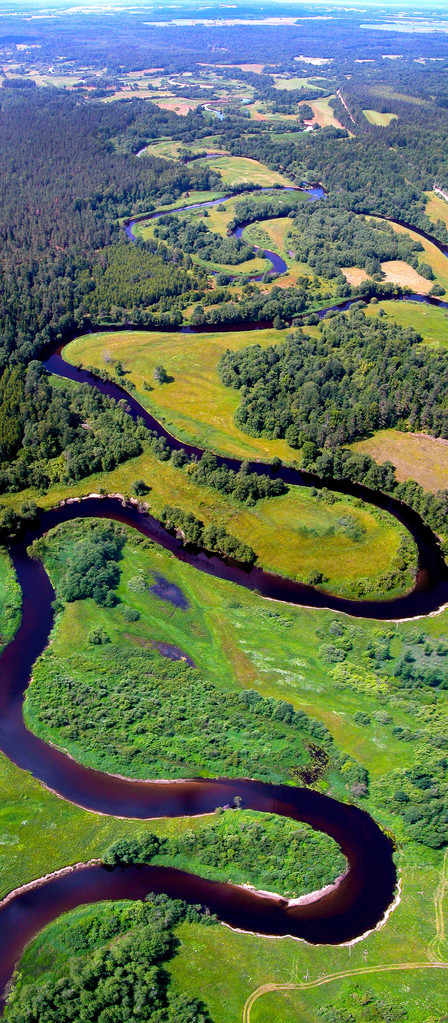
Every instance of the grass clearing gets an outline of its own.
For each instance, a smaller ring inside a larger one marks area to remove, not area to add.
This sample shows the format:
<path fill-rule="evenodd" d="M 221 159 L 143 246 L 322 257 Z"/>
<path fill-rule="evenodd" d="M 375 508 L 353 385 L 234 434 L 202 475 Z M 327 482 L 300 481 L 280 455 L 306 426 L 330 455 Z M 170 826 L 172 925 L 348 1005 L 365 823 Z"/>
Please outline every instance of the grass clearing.
<path fill-rule="evenodd" d="M 428 200 L 425 212 L 430 219 L 435 223 L 439 220 L 448 227 L 448 202 L 439 195 L 434 192 L 427 192 Z"/>
<path fill-rule="evenodd" d="M 387 113 L 365 108 L 362 112 L 370 124 L 385 127 L 389 125 L 393 119 L 397 119 L 398 115 L 394 113 Z"/>
<path fill-rule="evenodd" d="M 445 347 L 448 346 L 448 309 L 421 303 L 408 301 L 399 302 L 390 300 L 386 300 L 375 304 L 369 304 L 365 309 L 366 316 L 376 316 L 380 308 L 401 327 L 414 327 L 426 343 L 436 346 L 441 345 Z"/>
<path fill-rule="evenodd" d="M 243 157 L 230 157 L 222 156 L 213 160 L 213 169 L 219 172 L 225 184 L 236 186 L 242 184 L 252 183 L 260 186 L 269 187 L 276 184 L 289 186 L 292 182 L 285 176 L 275 171 L 270 170 L 258 161 Z"/>
<path fill-rule="evenodd" d="M 369 276 L 365 270 L 357 267 L 342 267 L 341 271 L 344 275 L 348 283 L 353 286 L 358 286 L 365 281 L 369 280 Z"/>
<path fill-rule="evenodd" d="M 176 96 L 160 98 L 152 92 L 148 94 L 155 104 L 161 108 L 171 111 L 182 116 L 186 116 L 190 110 L 194 110 L 199 106 L 203 105 L 203 99 L 191 100 L 187 100 L 181 97 Z M 135 94 L 131 92 L 130 95 L 132 98 Z M 123 94 L 121 93 L 119 98 L 123 98 Z"/>
<path fill-rule="evenodd" d="M 426 100 L 416 96 L 395 91 L 391 86 L 381 84 L 370 86 L 370 92 L 372 96 L 377 96 L 383 99 L 387 99 L 401 101 L 421 106 L 425 106 L 427 102 Z"/>
<path fill-rule="evenodd" d="M 302 101 L 310 106 L 313 112 L 314 121 L 322 128 L 332 126 L 339 128 L 343 128 L 343 124 L 342 126 L 335 116 L 333 108 L 330 105 L 330 100 L 335 99 L 335 96 L 324 97 L 317 100 Z"/>
<path fill-rule="evenodd" d="M 278 90 L 284 90 L 289 91 L 310 88 L 323 88 L 318 85 L 316 79 L 312 79 L 305 77 L 288 76 L 284 77 L 280 75 L 274 77 L 274 87 Z"/>
<path fill-rule="evenodd" d="M 427 490 L 432 492 L 447 488 L 448 480 L 448 441 L 421 433 L 404 433 L 392 429 L 379 431 L 372 437 L 354 444 L 353 448 L 360 452 L 369 454 L 379 463 L 389 460 L 395 465 L 397 479 L 401 481 L 409 479 L 414 479 Z"/>
<path fill-rule="evenodd" d="M 433 282 L 428 280 L 420 275 L 418 271 L 402 260 L 390 260 L 382 263 L 381 266 L 385 281 L 412 289 L 412 291 L 418 294 L 428 294 L 432 287 Z"/>

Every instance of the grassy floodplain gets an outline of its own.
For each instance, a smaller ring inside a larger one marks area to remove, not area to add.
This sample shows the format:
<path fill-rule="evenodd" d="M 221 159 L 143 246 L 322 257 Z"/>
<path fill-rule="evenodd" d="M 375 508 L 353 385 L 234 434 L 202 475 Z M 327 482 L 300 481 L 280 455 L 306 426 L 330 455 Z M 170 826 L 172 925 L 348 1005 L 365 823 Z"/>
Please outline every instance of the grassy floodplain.
<path fill-rule="evenodd" d="M 405 725 L 410 719 L 403 707 L 395 706 L 392 694 L 378 695 L 372 685 L 361 694 L 350 687 L 335 688 L 330 666 L 325 661 L 320 647 L 335 617 L 330 613 L 279 607 L 280 619 L 273 619 L 261 599 L 227 584 L 203 576 L 159 550 L 135 548 L 130 536 L 119 591 L 142 610 L 142 619 L 125 630 L 173 642 L 234 684 L 288 700 L 324 721 L 347 752 L 363 761 L 371 774 L 373 795 L 366 805 L 383 824 L 396 832 L 400 823 L 380 806 L 374 792 L 393 761 L 395 769 L 408 767 L 419 754 L 415 747 L 399 741 L 392 732 L 393 724 Z M 401 902 L 385 927 L 352 948 L 317 948 L 287 939 L 274 941 L 230 931 L 223 927 L 207 928 L 185 923 L 179 929 L 180 947 L 169 968 L 173 981 L 180 989 L 205 1000 L 216 1023 L 241 1023 L 246 999 L 265 984 L 274 986 L 258 998 L 250 1014 L 251 1022 L 268 1023 L 273 1014 L 286 1023 L 303 1019 L 318 1023 L 320 1007 L 351 996 L 355 984 L 399 1004 L 412 1002 L 411 1020 L 427 1020 L 429 1013 L 443 1011 L 447 977 L 435 970 L 389 974 L 389 963 L 430 963 L 437 934 L 434 902 L 443 867 L 443 854 L 400 841 L 398 855 L 402 886 Z M 16 843 L 17 820 L 28 819 L 22 830 L 30 856 L 24 861 L 20 848 L 0 857 L 0 875 L 4 891 L 68 862 L 100 855 L 112 841 L 124 834 L 142 835 L 148 826 L 86 814 L 56 798 L 5 761 L 0 761 L 3 777 L 2 796 L 17 813 L 11 828 L 11 810 L 4 811 L 3 826 L 10 826 L 12 843 Z M 68 605 L 53 636 L 54 657 L 80 647 L 92 622 L 110 625 L 117 609 L 99 609 L 90 600 Z M 126 586 L 131 572 L 154 568 L 185 592 L 192 610 L 181 612 L 149 593 L 137 594 Z M 65 917 L 32 944 L 23 961 L 23 982 L 34 981 L 48 961 L 39 951 L 62 935 L 67 924 Z M 359 621 L 347 624 L 354 649 L 347 655 L 355 665 L 365 661 L 366 640 L 382 641 L 390 627 Z M 160 835 L 182 833 L 197 826 L 191 821 L 151 822 L 150 829 Z M 404 623 L 393 629 L 392 654 L 396 658 L 415 630 L 414 623 Z M 318 981 L 333 973 L 348 974 L 322 988 L 275 990 L 278 985 Z M 394 721 L 365 726 L 355 717 L 360 709 L 370 714 L 390 710 Z M 446 614 L 424 622 L 424 633 L 434 638 L 446 635 Z M 128 644 L 123 623 L 112 633 L 114 642 Z M 54 834 L 70 835 L 70 840 L 54 845 Z M 377 974 L 369 974 L 370 967 L 385 967 Z M 362 971 L 358 979 L 349 975 L 354 971 Z"/>
<path fill-rule="evenodd" d="M 179 942 L 176 956 L 167 964 L 172 987 L 205 1001 L 215 1023 L 270 1023 L 274 1019 L 287 1023 L 319 1023 L 323 1006 L 342 1008 L 362 1004 L 363 991 L 369 999 L 368 1008 L 372 1008 L 372 995 L 385 1004 L 410 1007 L 406 1018 L 411 1022 L 443 1016 L 445 1005 L 446 971 L 429 969 L 388 972 L 388 963 L 424 962 L 435 928 L 433 895 L 438 879 L 437 870 L 429 864 L 424 867 L 420 879 L 412 866 L 405 875 L 413 912 L 404 913 L 401 906 L 393 915 L 387 927 L 351 948 L 316 948 L 288 939 L 274 941 L 234 932 L 222 927 L 205 927 L 200 924 L 182 923 L 176 931 Z M 65 939 L 69 928 L 85 918 L 90 910 L 78 909 L 50 925 L 30 946 L 21 962 L 21 986 L 42 981 L 58 970 L 62 972 L 69 956 Z M 405 929 L 414 923 L 414 913 L 421 911 L 423 926 L 415 940 Z M 334 974 L 342 974 L 342 978 L 318 987 L 319 982 Z M 245 1004 L 256 991 L 259 996 L 252 1007 Z M 309 981 L 309 989 L 299 989 Z"/>
<path fill-rule="evenodd" d="M 275 282 L 275 286 L 284 288 L 292 287 L 296 284 L 299 277 L 310 277 L 313 272 L 308 264 L 300 263 L 291 255 L 290 244 L 287 237 L 292 228 L 292 220 L 288 217 L 279 217 L 250 224 L 244 229 L 243 236 L 245 241 L 276 252 L 283 258 L 287 265 L 287 269 Z M 322 305 L 322 300 L 316 296 L 324 294 L 330 301 L 335 292 L 334 281 L 321 278 L 314 277 L 314 284 L 315 288 L 314 295 L 317 300 L 317 304 Z M 308 202 L 308 198 L 303 193 L 303 201 Z"/>
<path fill-rule="evenodd" d="M 128 624 L 118 604 L 115 608 L 100 607 L 91 599 L 66 604 L 52 637 L 52 657 L 64 658 L 83 649 L 89 649 L 87 638 L 92 628 L 103 628 L 114 646 L 122 650 L 139 650 L 143 641 L 156 641 L 174 646 L 193 661 L 202 675 L 224 690 L 255 688 L 264 696 L 288 700 L 325 723 L 339 746 L 364 763 L 375 778 L 390 770 L 391 756 L 396 767 L 405 767 L 410 760 L 409 744 L 396 738 L 392 730 L 394 723 L 405 727 L 412 720 L 404 706 L 393 706 L 393 721 L 372 720 L 370 728 L 354 719 L 360 705 L 372 715 L 390 700 L 374 684 L 366 648 L 370 641 L 381 644 L 390 631 L 390 625 L 340 619 L 344 638 L 350 637 L 352 647 L 346 655 L 351 665 L 365 665 L 366 681 L 364 688 L 354 679 L 350 685 L 336 685 L 332 675 L 334 663 L 327 659 L 327 643 L 331 642 L 334 614 L 267 601 L 231 583 L 211 577 L 180 561 L 156 545 L 142 545 L 138 535 L 129 529 L 123 558 L 118 596 L 123 604 L 138 609 L 141 618 Z M 148 588 L 161 576 L 185 597 L 189 607 L 177 607 Z M 392 656 L 399 659 L 414 629 L 413 622 L 398 626 L 393 633 Z M 425 630 L 430 638 L 444 637 L 447 613 L 425 622 Z M 56 584 L 61 569 L 46 555 L 48 567 Z M 145 587 L 135 587 L 136 577 L 144 579 Z M 32 715 L 32 699 L 25 713 Z"/>
<path fill-rule="evenodd" d="M 193 154 L 203 152 L 207 150 L 220 153 L 225 156 L 226 153 L 219 144 L 219 140 L 213 136 L 202 139 L 198 144 L 190 144 L 186 147 L 182 147 L 182 143 L 173 141 L 169 139 L 157 141 L 149 144 L 144 151 L 144 155 L 161 157 L 169 159 L 178 160 L 180 152 L 183 148 L 187 148 Z"/>
<path fill-rule="evenodd" d="M 213 160 L 213 168 L 220 173 L 223 180 L 226 185 L 236 186 L 242 184 L 251 183 L 265 187 L 269 187 L 273 185 L 290 185 L 291 181 L 286 176 L 271 170 L 257 160 L 241 157 L 221 156 Z"/>
<path fill-rule="evenodd" d="M 435 224 L 440 219 L 448 228 L 448 202 L 435 192 L 427 192 L 428 200 L 426 208 L 426 213 Z"/>
<path fill-rule="evenodd" d="M 239 403 L 238 393 L 220 383 L 216 368 L 220 357 L 229 348 L 243 348 L 250 344 L 258 344 L 264 347 L 282 342 L 286 332 L 272 329 L 191 334 L 159 332 L 129 332 L 99 333 L 80 337 L 65 348 L 64 358 L 76 366 L 91 366 L 103 371 L 107 366 L 103 355 L 109 353 L 112 359 L 121 361 L 126 371 L 124 386 L 128 380 L 135 385 L 135 397 L 181 439 L 233 456 L 267 459 L 277 456 L 283 459 L 291 459 L 292 451 L 283 439 L 272 440 L 244 435 L 235 425 L 233 415 Z M 174 381 L 162 386 L 154 385 L 154 368 L 162 363 Z M 154 390 L 148 391 L 143 387 L 145 380 Z"/>
<path fill-rule="evenodd" d="M 406 233 L 413 239 L 421 242 L 424 250 L 416 255 L 419 263 L 423 262 L 429 264 L 434 272 L 435 278 L 431 283 L 422 277 L 423 283 L 422 288 L 418 286 L 418 291 L 426 292 L 433 284 L 438 283 L 447 291 L 448 287 L 448 259 L 434 244 L 410 229 L 405 228 L 390 220 L 389 222 L 393 228 L 398 233 Z M 416 271 L 404 264 L 405 272 L 401 276 L 399 271 L 389 278 L 397 283 L 405 286 L 414 288 L 418 282 L 414 283 Z"/>
<path fill-rule="evenodd" d="M 263 566 L 285 575 L 306 579 L 313 568 L 323 572 L 328 581 L 328 587 L 335 592 L 351 593 L 351 584 L 361 577 L 370 579 L 373 585 L 391 565 L 400 541 L 401 527 L 390 517 L 345 497 L 331 506 L 317 499 L 305 488 L 293 488 L 283 497 L 259 501 L 253 510 L 239 506 L 213 491 L 197 487 L 187 476 L 167 463 L 159 463 L 154 459 L 154 467 L 146 470 L 152 488 L 149 500 L 150 505 L 159 515 L 169 492 L 170 502 L 196 512 L 198 508 L 205 521 L 219 521 L 226 524 L 228 531 L 251 544 Z M 122 333 L 107 335 L 108 351 L 114 359 L 120 359 L 129 371 L 129 378 L 136 384 L 136 396 L 179 437 L 228 454 L 243 454 L 241 447 L 221 447 L 219 434 L 204 433 L 201 427 L 202 416 L 207 420 L 211 409 L 216 408 L 219 417 L 221 413 L 221 390 L 226 400 L 230 390 L 220 386 L 208 389 L 207 380 L 199 387 L 191 350 L 185 344 L 185 335 L 177 334 L 177 350 L 174 354 L 175 335 L 148 333 L 133 335 Z M 72 343 L 66 351 L 68 359 L 76 363 L 102 368 L 104 335 L 90 335 Z M 159 386 L 153 391 L 145 391 L 139 372 L 148 372 L 148 351 L 156 365 L 162 362 L 170 375 L 174 376 L 173 384 Z M 214 346 L 214 336 L 198 334 L 193 337 L 198 366 L 203 368 L 205 345 Z M 361 531 L 363 540 L 353 541 L 343 523 L 347 516 Z M 221 426 L 223 435 L 241 436 L 229 414 Z M 270 454 L 284 453 L 285 442 L 268 442 Z M 165 404 L 167 389 L 172 387 L 172 406 Z M 190 388 L 190 416 L 184 416 Z M 227 335 L 219 335 L 219 343 L 223 351 Z M 213 381 L 217 379 L 214 367 L 209 371 Z M 129 462 L 117 472 L 129 472 Z M 242 335 L 238 335 L 239 344 L 248 343 Z M 203 400 L 208 391 L 209 406 Z M 259 458 L 263 449 L 256 447 Z"/>
<path fill-rule="evenodd" d="M 408 570 L 404 586 L 384 592 L 382 580 L 384 575 L 393 570 L 401 539 L 407 537 L 406 531 L 390 516 L 346 497 L 331 505 L 316 498 L 307 488 L 291 488 L 287 495 L 258 501 L 253 509 L 227 498 L 210 488 L 197 486 L 184 472 L 146 452 L 109 473 L 98 473 L 73 485 L 67 493 L 67 487 L 56 485 L 43 497 L 32 490 L 6 498 L 8 506 L 19 508 L 23 500 L 37 500 L 42 507 L 51 507 L 68 496 L 75 497 L 103 491 L 131 496 L 133 483 L 138 479 L 146 480 L 151 488 L 146 501 L 151 512 L 159 517 L 167 502 L 197 516 L 206 524 L 224 526 L 231 535 L 248 544 L 256 551 L 259 566 L 280 575 L 305 581 L 317 570 L 325 578 L 324 589 L 342 596 L 357 596 L 360 581 L 369 598 L 391 598 L 413 587 L 413 575 Z"/>

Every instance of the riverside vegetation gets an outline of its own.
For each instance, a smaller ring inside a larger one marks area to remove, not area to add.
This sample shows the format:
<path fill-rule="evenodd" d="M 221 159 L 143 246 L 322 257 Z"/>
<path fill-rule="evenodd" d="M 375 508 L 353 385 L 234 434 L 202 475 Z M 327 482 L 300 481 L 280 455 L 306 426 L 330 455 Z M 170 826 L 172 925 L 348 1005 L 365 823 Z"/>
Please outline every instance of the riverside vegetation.
<path fill-rule="evenodd" d="M 180 25 L 144 26 L 147 14 L 116 13 L 101 27 L 75 13 L 63 36 L 35 18 L 31 49 L 2 42 L 0 268 L 0 510 L 4 545 L 43 507 L 99 489 L 136 496 L 188 542 L 350 595 L 390 595 L 412 586 L 416 555 L 399 524 L 329 490 L 283 489 L 278 479 L 220 468 L 209 452 L 198 461 L 171 455 L 166 445 L 95 390 L 48 377 L 40 366 L 46 347 L 111 324 L 170 328 L 275 323 L 276 336 L 229 339 L 218 379 L 210 336 L 167 333 L 166 355 L 146 349 L 149 369 L 138 374 L 129 354 L 99 367 L 142 395 L 148 408 L 170 419 L 175 435 L 228 455 L 299 461 L 322 476 L 366 482 L 411 504 L 443 539 L 446 533 L 447 491 L 432 494 L 350 446 L 383 430 L 426 432 L 441 441 L 447 436 L 445 339 L 441 308 L 426 335 L 409 303 L 392 303 L 319 319 L 316 312 L 340 298 L 398 298 L 402 289 L 383 282 L 381 263 L 400 259 L 418 270 L 440 296 L 444 283 L 424 242 L 369 217 L 384 216 L 448 241 L 446 220 L 432 187 L 446 188 L 447 122 L 444 44 L 438 33 L 401 33 L 393 44 L 398 60 L 384 60 L 384 33 L 363 30 L 363 13 L 338 11 L 331 23 L 301 21 L 301 49 L 320 65 L 301 58 L 292 26 Z M 447 819 L 446 613 L 416 622 L 380 623 L 272 604 L 228 582 L 208 577 L 127 530 L 101 521 L 60 528 L 34 545 L 58 592 L 50 647 L 36 663 L 25 706 L 28 726 L 85 763 L 135 777 L 225 773 L 304 783 L 363 807 L 396 839 L 402 901 L 383 927 L 350 949 L 271 941 L 220 927 L 205 911 L 157 896 L 135 905 L 120 903 L 82 908 L 50 925 L 25 951 L 5 1012 L 13 1023 L 98 1018 L 125 1023 L 143 1008 L 148 1020 L 228 1023 L 303 1020 L 320 1023 L 402 1020 L 419 1023 L 446 1015 L 444 908 Z M 148 858 L 210 876 L 298 895 L 335 880 L 345 863 L 332 842 L 309 829 L 235 807 L 202 819 L 138 822 L 99 817 L 63 802 L 1 758 L 0 869 L 1 892 L 92 854 L 118 863 Z M 220 397 L 210 442 L 207 401 L 203 417 L 181 411 L 183 378 L 172 362 L 175 344 L 202 355 Z M 288 273 L 248 282 L 263 225 L 280 214 L 289 222 L 281 237 Z M 19 621 L 20 595 L 7 553 L 0 557 L 0 642 L 9 642 Z M 294 192 L 260 194 L 258 186 L 320 182 L 327 197 L 315 205 Z M 174 214 L 174 208 L 231 195 L 226 212 Z M 140 222 L 138 243 L 127 240 L 122 221 L 163 211 L 163 220 Z M 4 38 L 29 39 L 30 24 L 14 13 Z M 373 278 L 356 289 L 341 270 L 356 266 Z M 254 225 L 241 241 L 226 237 L 233 220 Z M 330 126 L 303 131 L 316 112 Z M 223 38 L 235 65 L 221 68 Z"/>

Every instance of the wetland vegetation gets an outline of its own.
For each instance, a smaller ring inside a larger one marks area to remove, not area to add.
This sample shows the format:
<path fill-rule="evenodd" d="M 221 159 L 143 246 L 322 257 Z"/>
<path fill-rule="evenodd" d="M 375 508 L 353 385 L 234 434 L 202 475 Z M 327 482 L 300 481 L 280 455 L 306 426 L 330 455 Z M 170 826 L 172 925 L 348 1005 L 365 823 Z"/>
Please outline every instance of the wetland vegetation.
<path fill-rule="evenodd" d="M 161 24 L 146 26 L 147 13 L 114 12 L 109 23 L 74 12 L 64 23 L 64 46 L 46 18 L 2 17 L 0 267 L 0 644 L 7 648 L 19 625 L 25 556 L 19 530 L 38 521 L 39 510 L 93 491 L 138 499 L 185 544 L 346 596 L 388 599 L 413 587 L 417 565 L 411 534 L 390 514 L 330 488 L 287 485 L 276 470 L 293 462 L 325 480 L 360 481 L 414 507 L 445 544 L 448 533 L 446 310 L 437 301 L 448 289 L 446 52 L 442 35 L 364 29 L 362 12 L 337 12 L 331 21 L 302 18 L 298 57 L 296 32 L 280 17 L 245 30 L 213 8 L 209 25 L 193 11 L 190 25 L 158 11 Z M 137 821 L 90 813 L 62 799 L 0 756 L 0 895 L 65 866 L 94 857 L 116 866 L 143 862 L 298 897 L 335 881 L 347 862 L 332 839 L 308 826 L 238 806 L 238 777 L 306 786 L 367 811 L 394 840 L 402 899 L 383 926 L 349 948 L 278 942 L 224 928 L 206 910 L 160 895 L 79 908 L 49 925 L 24 951 L 4 1014 L 13 1023 L 81 1019 L 127 1023 L 137 1012 L 158 1023 L 219 1023 L 404 1021 L 422 1023 L 446 1015 L 446 840 L 448 824 L 447 611 L 415 621 L 380 622 L 277 603 L 202 572 L 121 524 L 85 519 L 50 531 L 32 546 L 57 591 L 50 644 L 34 665 L 24 711 L 29 730 L 84 764 L 135 779 L 226 775 L 235 780 L 235 804 L 206 816 Z M 48 351 L 74 338 L 64 357 L 122 386 L 122 404 L 86 385 L 48 374 L 41 365 Z M 184 445 L 204 449 L 202 458 L 175 450 L 126 411 L 127 391 Z M 338 300 L 372 298 L 372 303 L 318 316 Z M 434 296 L 435 304 L 395 300 L 411 287 Z M 256 246 L 275 252 L 287 268 L 277 276 Z M 325 190 L 316 202 L 294 188 L 319 182 Z M 183 207 L 217 200 L 216 205 L 194 211 Z M 244 464 L 223 466 L 218 455 Z"/>

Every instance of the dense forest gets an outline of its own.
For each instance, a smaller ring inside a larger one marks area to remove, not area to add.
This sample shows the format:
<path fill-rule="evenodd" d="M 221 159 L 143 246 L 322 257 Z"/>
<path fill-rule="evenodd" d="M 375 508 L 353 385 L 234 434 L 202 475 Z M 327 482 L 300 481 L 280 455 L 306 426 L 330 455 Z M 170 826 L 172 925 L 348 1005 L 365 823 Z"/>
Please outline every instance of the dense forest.
<path fill-rule="evenodd" d="M 5 1019 L 12 1023 L 70 1023 L 75 1019 L 90 1023 L 108 1019 L 116 1023 L 125 1023 L 144 1012 L 145 1023 L 212 1023 L 208 1010 L 202 1003 L 179 993 L 171 983 L 169 964 L 181 944 L 175 930 L 184 921 L 210 924 L 214 920 L 200 907 L 188 906 L 181 901 L 150 893 L 144 902 L 131 903 L 123 901 L 82 908 L 56 924 L 58 930 L 57 947 L 51 966 L 44 965 L 35 983 L 18 984 L 6 1010 Z"/>
<path fill-rule="evenodd" d="M 355 305 L 348 314 L 341 313 L 324 318 L 317 337 L 308 337 L 300 330 L 292 334 L 282 344 L 263 349 L 257 344 L 236 352 L 229 351 L 221 358 L 218 368 L 223 383 L 240 391 L 242 400 L 235 414 L 236 423 L 248 433 L 273 437 L 285 437 L 292 446 L 302 447 L 306 442 L 322 447 L 334 447 L 357 439 L 376 429 L 390 427 L 424 429 L 436 436 L 448 437 L 448 410 L 445 397 L 448 384 L 448 355 L 444 350 L 436 351 L 421 344 L 421 338 L 413 328 L 402 328 L 384 317 L 369 317 Z"/>
<path fill-rule="evenodd" d="M 121 241 L 122 232 L 117 219 L 150 207 L 155 202 L 171 202 L 189 188 L 213 188 L 220 179 L 213 169 L 193 163 L 186 168 L 155 157 L 139 161 L 122 151 L 127 140 L 134 147 L 142 132 L 146 140 L 166 131 L 185 132 L 194 125 L 194 117 L 184 119 L 139 102 L 109 105 L 88 102 L 58 90 L 6 90 L 0 94 L 0 172 L 3 185 L 0 212 L 0 240 L 3 256 L 0 272 L 0 365 L 4 366 L 7 359 L 26 362 L 49 341 L 77 327 L 81 329 L 90 310 L 94 316 L 99 308 L 108 313 L 121 304 L 131 308 L 142 301 L 149 305 L 164 298 L 170 298 L 190 288 L 189 275 L 181 280 L 180 271 L 167 260 L 162 262 L 148 252 L 146 264 L 132 283 L 135 257 Z M 20 117 L 21 132 L 16 129 Z"/>
<path fill-rule="evenodd" d="M 240 239 L 234 238 L 225 238 L 209 229 L 203 219 L 192 221 L 186 218 L 175 216 L 166 216 L 158 219 L 157 225 L 154 229 L 154 236 L 168 243 L 174 250 L 200 256 L 204 260 L 222 264 L 238 264 L 253 258 L 254 254 L 252 249 Z"/>
<path fill-rule="evenodd" d="M 329 279 L 343 276 L 340 268 L 356 266 L 365 269 L 368 274 L 381 281 L 381 262 L 391 260 L 402 260 L 419 270 L 419 273 L 431 280 L 435 274 L 427 264 L 418 263 L 416 253 L 423 251 L 423 245 L 406 233 L 397 234 L 387 222 L 376 224 L 361 216 L 333 206 L 327 201 L 314 203 L 302 204 L 297 210 L 293 219 L 288 243 L 300 263 L 308 264 L 315 273 Z"/>
<path fill-rule="evenodd" d="M 198 872 L 204 877 L 204 867 L 209 867 L 209 876 L 226 881 L 230 878 L 235 883 L 243 883 L 249 875 L 253 886 L 286 894 L 294 898 L 333 882 L 345 869 L 345 859 L 333 840 L 321 832 L 314 831 L 309 825 L 296 823 L 284 818 L 237 809 L 229 810 L 218 808 L 212 823 L 171 838 L 161 838 L 149 831 L 142 839 L 130 837 L 118 840 L 105 852 L 104 863 L 112 865 L 135 863 L 167 863 L 182 867 L 187 860 L 191 870 L 192 862 L 197 863 Z"/>
<path fill-rule="evenodd" d="M 54 386 L 40 362 L 32 361 L 25 375 L 20 369 L 6 370 L 0 380 L 5 397 L 0 414 L 0 440 L 3 436 L 2 456 L 4 463 L 0 471 L 0 493 L 19 491 L 31 486 L 44 493 L 51 484 L 61 482 L 67 484 L 97 471 L 109 471 L 122 462 L 141 453 L 147 433 L 143 425 L 134 422 L 126 412 L 126 402 L 117 404 L 87 385 L 75 386 L 68 385 Z M 10 412 L 12 407 L 16 410 L 15 419 L 11 422 Z"/>

